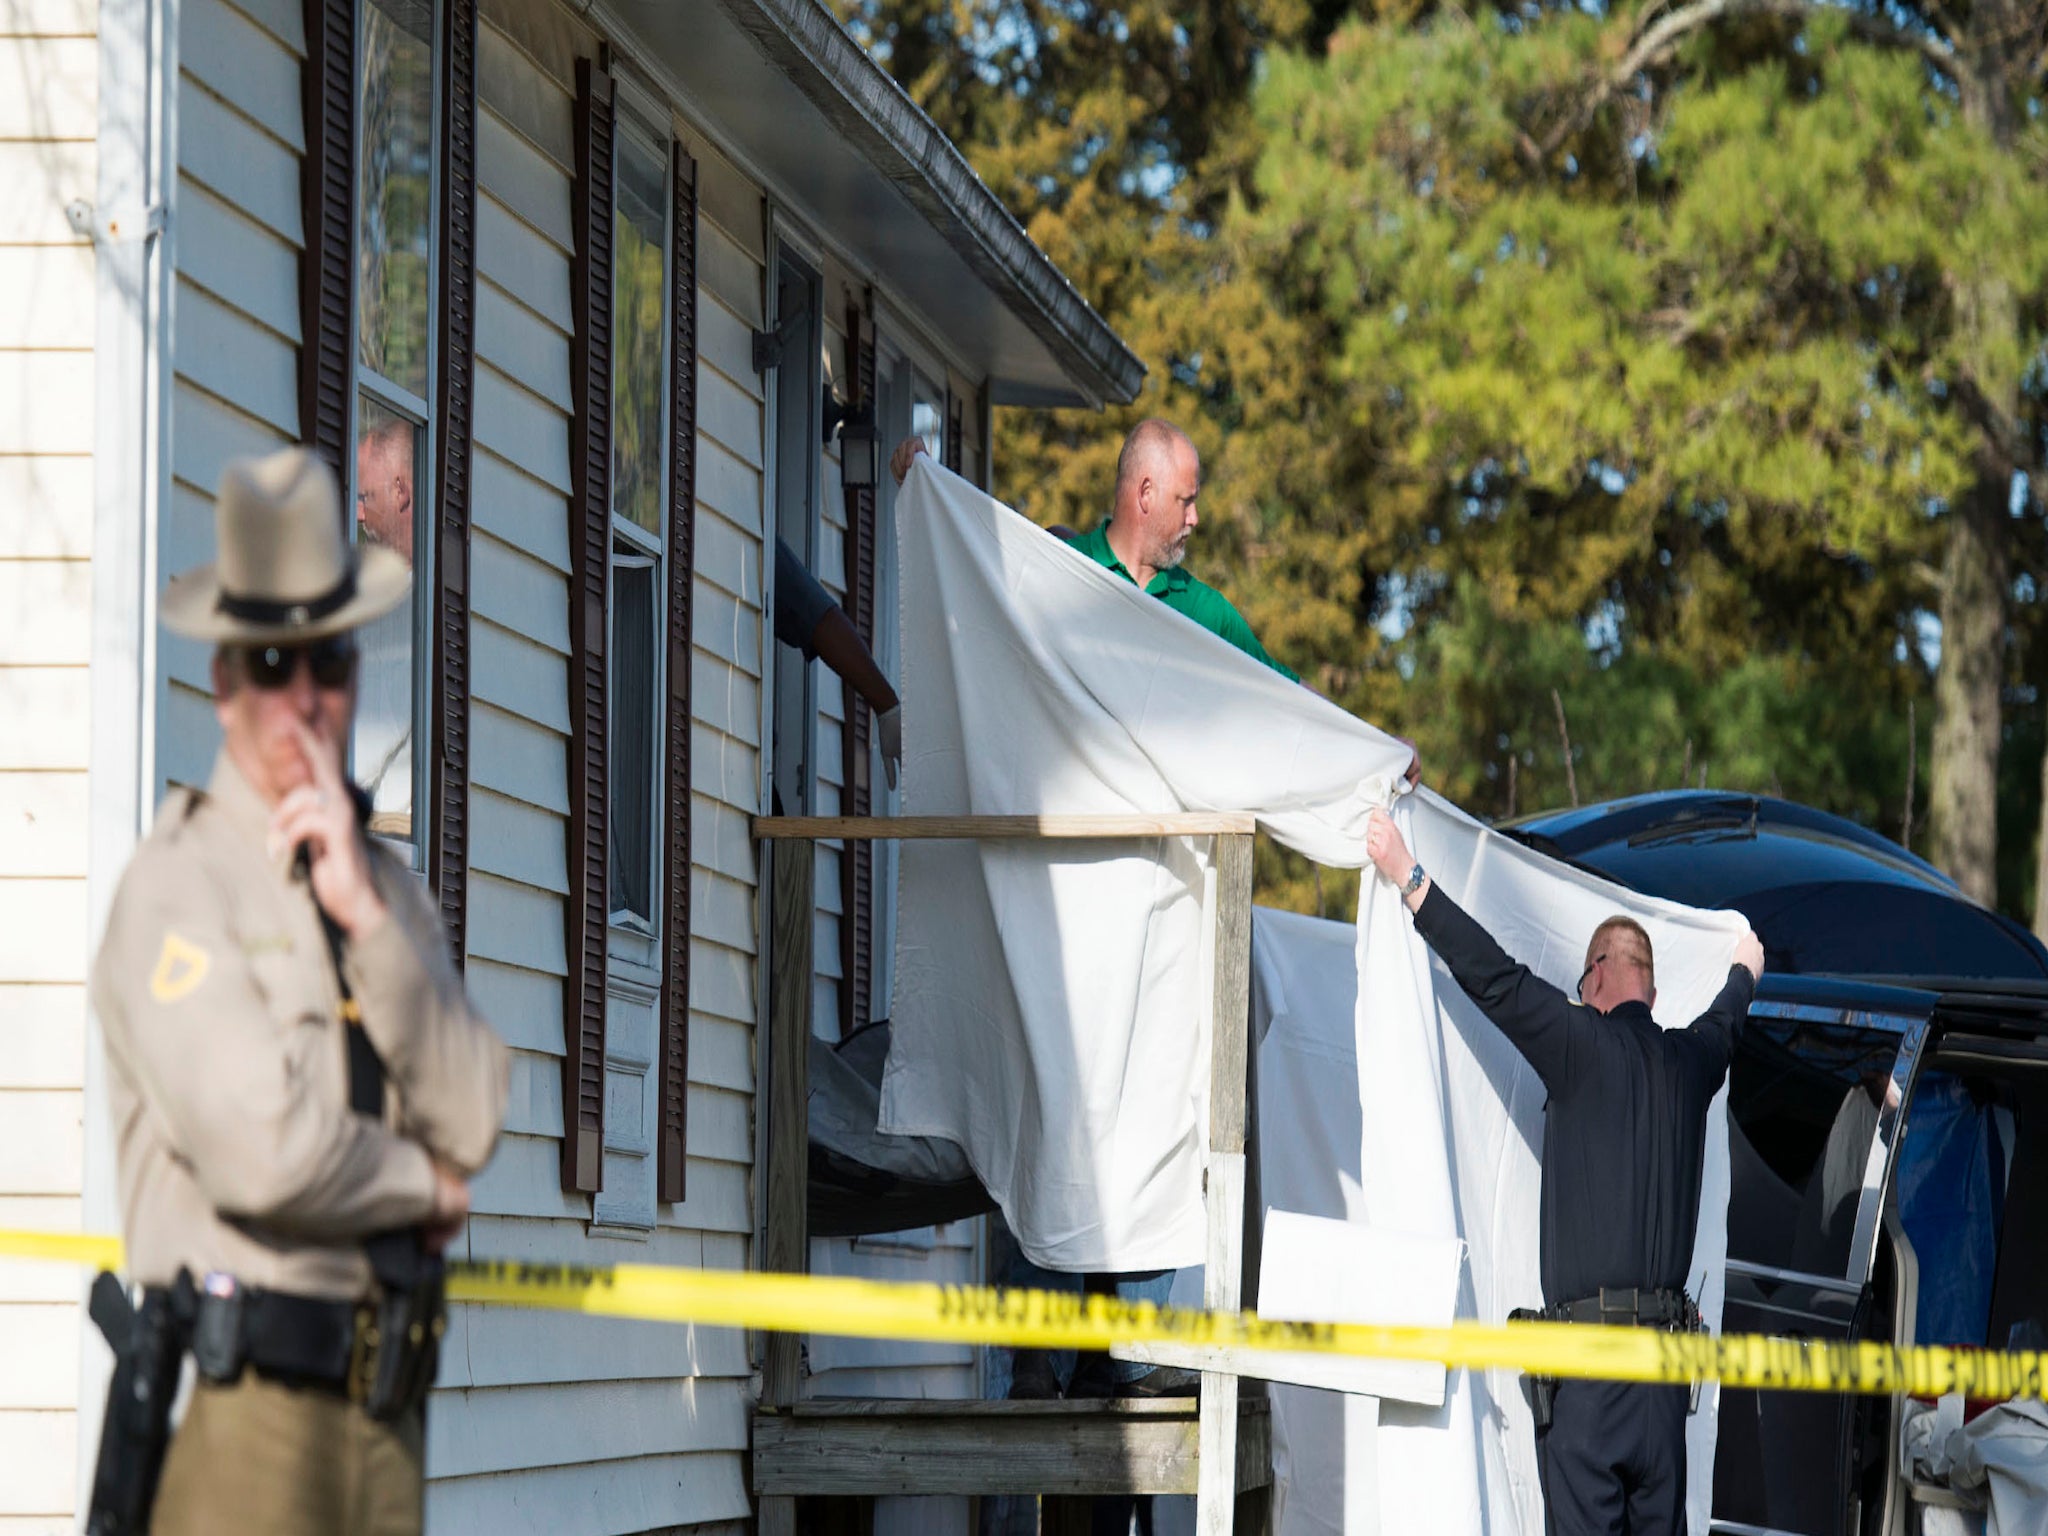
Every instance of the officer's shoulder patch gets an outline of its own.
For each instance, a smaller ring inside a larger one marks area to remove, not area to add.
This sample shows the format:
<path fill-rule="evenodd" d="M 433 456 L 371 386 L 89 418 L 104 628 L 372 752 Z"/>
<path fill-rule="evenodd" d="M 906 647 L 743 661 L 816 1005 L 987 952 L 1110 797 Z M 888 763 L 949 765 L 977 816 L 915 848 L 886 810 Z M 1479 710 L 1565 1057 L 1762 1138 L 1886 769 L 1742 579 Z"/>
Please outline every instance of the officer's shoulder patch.
<path fill-rule="evenodd" d="M 150 993 L 154 1001 L 163 1004 L 177 1003 L 201 986 L 210 969 L 211 957 L 205 949 L 167 928 L 150 982 Z"/>

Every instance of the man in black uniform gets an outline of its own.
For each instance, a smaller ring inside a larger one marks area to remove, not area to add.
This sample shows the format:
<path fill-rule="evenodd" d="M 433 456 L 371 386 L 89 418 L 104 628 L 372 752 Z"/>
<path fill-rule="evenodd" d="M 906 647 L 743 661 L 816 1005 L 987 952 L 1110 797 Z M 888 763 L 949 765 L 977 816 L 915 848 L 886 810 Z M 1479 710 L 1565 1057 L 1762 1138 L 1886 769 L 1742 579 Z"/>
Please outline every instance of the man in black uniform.
<path fill-rule="evenodd" d="M 1419 931 L 1469 996 L 1533 1067 L 1546 1088 L 1540 1211 L 1540 1267 L 1547 1317 L 1578 1322 L 1696 1328 L 1697 1312 L 1684 1290 L 1696 1235 L 1707 1110 L 1726 1073 L 1763 961 L 1761 945 L 1752 931 L 1739 940 L 1726 983 L 1708 1010 L 1684 1030 L 1664 1030 L 1653 1020 L 1654 962 L 1647 933 L 1621 915 L 1600 923 L 1589 944 L 1577 1002 L 1509 957 L 1481 927 L 1432 884 L 1389 817 L 1375 812 L 1368 827 L 1368 851 L 1380 873 L 1401 888 Z M 1685 1426 L 1690 1391 L 1682 1386 L 1568 1380 L 1556 1383 L 1550 1425 L 1538 1433 L 1538 1459 L 1550 1530 L 1563 1536 L 1680 1534 L 1685 1528 Z"/>

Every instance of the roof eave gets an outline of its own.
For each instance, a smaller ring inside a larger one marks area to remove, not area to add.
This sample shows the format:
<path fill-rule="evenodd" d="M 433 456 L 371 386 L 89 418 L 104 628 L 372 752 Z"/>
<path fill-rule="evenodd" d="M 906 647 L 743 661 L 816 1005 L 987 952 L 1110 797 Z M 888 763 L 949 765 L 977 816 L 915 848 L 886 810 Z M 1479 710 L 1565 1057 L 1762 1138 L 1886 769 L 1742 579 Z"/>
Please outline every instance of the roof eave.
<path fill-rule="evenodd" d="M 865 51 L 818 0 L 720 0 L 720 5 L 760 50 L 918 211 L 982 281 L 1036 331 L 1074 386 L 1078 402 L 1096 406 L 1134 400 L 1147 369 L 1035 243 L 942 131 Z M 997 404 L 1066 404 L 1041 390 L 1009 391 L 998 378 L 993 391 Z"/>

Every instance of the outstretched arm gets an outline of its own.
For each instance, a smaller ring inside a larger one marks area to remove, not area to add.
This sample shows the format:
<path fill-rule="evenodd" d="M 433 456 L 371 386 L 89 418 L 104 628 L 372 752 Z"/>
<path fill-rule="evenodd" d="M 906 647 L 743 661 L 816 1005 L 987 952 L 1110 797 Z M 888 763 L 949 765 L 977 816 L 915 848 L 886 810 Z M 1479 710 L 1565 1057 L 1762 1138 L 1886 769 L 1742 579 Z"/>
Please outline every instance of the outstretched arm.
<path fill-rule="evenodd" d="M 1549 1088 L 1555 1089 L 1567 1070 L 1575 1005 L 1562 991 L 1507 955 L 1494 939 L 1426 876 L 1415 890 L 1405 892 L 1404 901 L 1415 914 L 1417 931 L 1451 971 L 1463 991 L 1517 1048 Z M 1367 849 L 1380 873 L 1399 888 L 1406 885 L 1416 865 L 1398 829 L 1384 812 L 1374 811 L 1368 822 Z"/>
<path fill-rule="evenodd" d="M 1711 1082 L 1717 1087 L 1732 1058 L 1747 1017 L 1747 1010 L 1764 965 L 1762 946 L 1754 931 L 1748 931 L 1738 942 L 1725 984 L 1708 1009 L 1688 1027 L 1688 1034 L 1698 1041 L 1704 1069 Z"/>
<path fill-rule="evenodd" d="M 890 784 L 896 784 L 901 754 L 901 728 L 898 697 L 850 618 L 782 540 L 778 539 L 776 555 L 775 631 L 779 640 L 826 664 L 867 702 L 876 715 L 879 739 Z"/>
<path fill-rule="evenodd" d="M 849 683 L 878 715 L 898 707 L 898 697 L 847 614 L 835 605 L 821 617 L 811 635 L 809 648 L 837 675 Z"/>

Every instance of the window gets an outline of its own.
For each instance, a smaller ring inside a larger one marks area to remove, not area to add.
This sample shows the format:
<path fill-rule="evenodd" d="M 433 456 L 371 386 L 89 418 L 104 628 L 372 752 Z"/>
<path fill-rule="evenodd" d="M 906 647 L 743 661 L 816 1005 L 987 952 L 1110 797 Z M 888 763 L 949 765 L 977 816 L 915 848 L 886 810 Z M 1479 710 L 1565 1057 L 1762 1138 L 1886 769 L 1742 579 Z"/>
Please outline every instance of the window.
<path fill-rule="evenodd" d="M 949 468 L 958 468 L 945 458 L 946 448 L 945 417 L 943 408 L 944 394 L 921 375 L 914 375 L 910 428 L 910 434 L 921 438 L 928 452 L 935 460 Z"/>
<path fill-rule="evenodd" d="M 360 630 L 361 672 L 353 747 L 353 775 L 372 799 L 372 832 L 395 841 L 410 842 L 414 785 L 413 750 L 417 675 L 414 608 L 422 601 L 416 587 L 413 604 L 400 607 Z M 356 510 L 358 540 L 385 544 L 415 563 L 414 468 L 423 458 L 424 428 L 365 390 L 357 403 Z"/>
<path fill-rule="evenodd" d="M 1846 1021 L 1752 1017 L 1747 1024 L 1729 1073 L 1732 1191 L 1729 1220 L 1729 1254 L 1732 1259 L 1807 1274 L 1843 1277 L 1848 1269 L 1872 1152 L 1881 1125 L 1895 1122 L 1897 1102 L 1886 1102 L 1899 1049 L 1899 1034 Z"/>
<path fill-rule="evenodd" d="M 774 535 L 806 570 L 816 570 L 818 548 L 821 442 L 819 416 L 824 348 L 821 277 L 784 233 L 774 264 L 774 326 L 786 339 L 769 386 L 773 409 Z M 773 806 L 780 814 L 810 814 L 817 790 L 817 670 L 795 649 L 777 643 L 773 652 L 771 765 Z M 772 571 L 776 553 L 769 549 L 763 561 Z"/>
<path fill-rule="evenodd" d="M 415 570 L 412 604 L 363 629 L 359 703 L 352 752 L 352 772 L 372 798 L 372 831 L 407 848 L 416 868 L 424 868 L 422 840 L 414 828 L 425 758 L 413 746 L 424 734 L 427 647 L 433 596 L 427 557 L 431 521 L 425 490 L 432 413 L 435 192 L 435 27 L 430 0 L 365 0 L 360 11 L 357 72 L 356 177 L 354 488 L 356 538 L 394 548 Z"/>
<path fill-rule="evenodd" d="M 657 1198 L 656 1148 L 663 1122 L 664 947 L 661 943 L 665 761 L 664 744 L 671 732 L 687 735 L 687 720 L 667 717 L 670 495 L 670 172 L 667 144 L 622 110 L 615 120 L 611 161 L 608 517 L 609 559 L 606 811 L 609 929 L 606 945 L 603 1164 L 592 1208 L 593 1222 L 618 1234 L 643 1234 L 655 1226 Z"/>
<path fill-rule="evenodd" d="M 653 778 L 659 743 L 658 691 L 655 687 L 659 561 L 622 540 L 613 550 L 611 640 L 614 670 L 610 727 L 611 765 L 611 922 L 616 926 L 651 934 L 655 917 L 654 896 L 655 827 Z"/>
<path fill-rule="evenodd" d="M 658 859 L 657 778 L 661 764 L 664 634 L 661 607 L 666 518 L 667 356 L 668 165 L 665 149 L 623 115 L 616 135 L 613 264 L 611 512 L 610 904 L 613 924 L 650 937 L 655 932 Z"/>
<path fill-rule="evenodd" d="M 880 406 L 884 444 L 893 444 L 913 435 L 920 437 L 935 460 L 957 470 L 959 466 L 949 461 L 945 389 L 933 383 L 930 372 L 893 345 L 880 365 Z M 900 845 L 892 840 L 872 843 L 872 932 L 870 940 L 871 987 L 868 1004 L 868 1020 L 887 1020 L 893 1013 L 896 903 L 900 880 Z M 874 632 L 873 651 L 884 675 L 894 680 L 903 676 L 898 624 L 899 572 L 896 560 L 896 486 L 885 476 L 877 496 Z M 889 787 L 877 737 L 869 741 L 872 806 L 877 815 L 895 815 L 901 812 L 901 790 Z"/>
<path fill-rule="evenodd" d="M 665 113 L 648 94 L 614 79 L 604 60 L 580 58 L 576 66 L 572 376 L 570 633 L 578 639 L 569 672 L 567 863 L 572 887 L 563 909 L 565 946 L 562 1182 L 565 1190 L 592 1195 L 592 1223 L 625 1236 L 651 1232 L 659 1203 L 684 1199 L 688 1093 L 690 802 L 690 598 L 695 451 L 696 165 L 668 133 L 648 127 Z"/>

